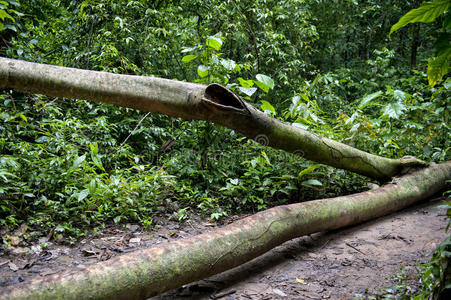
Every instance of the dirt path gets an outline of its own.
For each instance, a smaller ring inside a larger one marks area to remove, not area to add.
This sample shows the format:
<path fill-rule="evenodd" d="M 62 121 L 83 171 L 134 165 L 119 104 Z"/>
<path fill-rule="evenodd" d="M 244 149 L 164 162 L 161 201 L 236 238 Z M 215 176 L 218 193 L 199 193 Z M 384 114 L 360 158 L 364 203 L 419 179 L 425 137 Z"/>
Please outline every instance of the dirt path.
<path fill-rule="evenodd" d="M 151 299 L 296 299 L 364 299 L 381 291 L 382 288 L 392 286 L 391 277 L 403 267 L 406 276 L 412 278 L 415 274 L 415 268 L 407 268 L 427 261 L 430 253 L 446 235 L 444 230 L 447 223 L 443 210 L 434 209 L 440 203 L 435 201 L 422 204 L 395 214 L 340 231 L 318 234 L 293 240 L 238 268 Z M 356 298 L 356 293 L 363 296 Z"/>
<path fill-rule="evenodd" d="M 433 201 L 357 226 L 334 232 L 316 234 L 293 240 L 242 266 L 229 271 L 166 293 L 151 299 L 332 299 L 353 299 L 356 294 L 362 294 L 364 298 L 392 285 L 390 278 L 402 267 L 414 266 L 427 261 L 428 255 L 446 235 L 444 231 L 446 223 L 443 210 L 433 209 L 441 202 Z M 72 247 L 51 243 L 43 249 L 39 246 L 46 242 L 46 237 L 32 240 L 33 232 L 17 232 L 8 237 L 10 245 L 0 247 L 0 287 L 17 283 L 38 276 L 45 276 L 73 268 L 78 268 L 125 253 L 175 239 L 187 237 L 214 229 L 214 224 L 194 219 L 183 224 L 159 219 L 160 229 L 149 232 L 134 225 L 123 228 L 108 228 L 81 241 Z M 415 269 L 404 269 L 406 277 L 411 277 Z"/>

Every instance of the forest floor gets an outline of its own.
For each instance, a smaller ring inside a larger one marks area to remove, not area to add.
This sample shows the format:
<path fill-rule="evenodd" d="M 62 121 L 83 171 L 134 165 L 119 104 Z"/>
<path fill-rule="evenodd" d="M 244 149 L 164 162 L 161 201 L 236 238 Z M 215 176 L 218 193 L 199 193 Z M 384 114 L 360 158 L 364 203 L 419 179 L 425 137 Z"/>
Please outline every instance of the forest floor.
<path fill-rule="evenodd" d="M 432 250 L 446 237 L 445 228 L 447 223 L 444 210 L 434 208 L 442 202 L 435 200 L 414 206 L 397 213 L 355 226 L 335 231 L 310 235 L 287 242 L 262 256 L 234 269 L 165 293 L 151 299 L 355 299 L 365 299 L 371 295 L 395 294 L 400 280 L 404 280 L 404 286 L 414 289 L 418 287 L 418 281 L 414 279 L 417 271 L 416 265 L 427 262 Z M 219 225 L 194 218 L 181 224 L 163 219 L 156 221 L 157 227 L 150 230 L 145 230 L 135 224 L 124 227 L 109 227 L 81 240 L 71 247 L 53 241 L 51 232 L 47 237 L 36 238 L 33 244 L 33 235 L 40 234 L 35 232 L 26 232 L 25 226 L 8 237 L 9 245 L 0 248 L 0 287 L 10 285 L 29 280 L 34 277 L 45 276 L 67 270 L 80 268 L 96 262 L 139 249 L 212 230 Z M 226 223 L 235 221 L 242 216 L 229 218 Z M 43 249 L 42 244 L 48 245 Z"/>

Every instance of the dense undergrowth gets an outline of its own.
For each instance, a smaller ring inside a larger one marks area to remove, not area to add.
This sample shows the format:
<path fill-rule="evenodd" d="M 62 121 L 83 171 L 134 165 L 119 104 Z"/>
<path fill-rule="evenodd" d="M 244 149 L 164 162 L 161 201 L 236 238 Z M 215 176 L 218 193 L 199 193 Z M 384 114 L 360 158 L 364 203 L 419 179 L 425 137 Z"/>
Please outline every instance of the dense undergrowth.
<path fill-rule="evenodd" d="M 442 34 L 439 23 L 402 32 L 407 38 L 386 38 L 390 27 L 410 7 L 403 1 L 333 1 L 287 1 L 282 4 L 264 0 L 249 4 L 239 1 L 93 1 L 22 1 L 0 0 L 0 55 L 24 60 L 126 74 L 149 75 L 207 84 L 213 82 L 225 85 L 262 110 L 284 121 L 375 154 L 396 158 L 409 154 L 428 161 L 442 162 L 451 159 L 450 109 L 451 79 L 446 78 L 434 87 L 428 85 L 425 60 L 437 35 Z M 59 240 L 72 241 L 93 229 L 115 223 L 137 222 L 150 228 L 156 215 L 183 220 L 196 213 L 212 219 L 219 219 L 230 214 L 253 212 L 277 205 L 358 192 L 366 189 L 367 178 L 307 161 L 301 157 L 265 147 L 230 130 L 203 122 L 189 121 L 79 100 L 61 99 L 2 90 L 0 96 L 0 224 L 3 234 L 25 223 L 42 231 L 54 228 Z M 414 47 L 419 34 L 423 41 Z"/>
<path fill-rule="evenodd" d="M 43 229 L 56 227 L 56 232 L 70 238 L 84 233 L 86 228 L 102 226 L 108 222 L 138 222 L 150 226 L 154 216 L 163 214 L 183 220 L 191 211 L 216 219 L 228 214 L 260 210 L 275 205 L 346 194 L 364 189 L 364 179 L 333 168 L 314 164 L 278 150 L 269 149 L 238 136 L 233 131 L 202 122 L 182 120 L 78 100 L 56 99 L 5 90 L 0 96 L 0 194 L 2 198 L 0 225 L 12 229 L 25 222 Z M 315 21 L 307 12 L 293 12 L 289 4 L 267 19 L 270 24 L 287 14 L 296 14 L 297 30 L 305 34 L 303 46 L 291 45 L 291 53 L 281 53 L 286 48 L 281 46 L 296 42 L 289 28 L 267 28 L 256 41 L 261 52 L 243 55 L 243 58 L 233 52 L 245 52 L 243 39 L 257 39 L 252 33 L 250 37 L 243 36 L 250 25 L 226 16 L 236 23 L 235 35 L 230 33 L 231 23 L 216 24 L 213 28 L 198 26 L 201 17 L 195 18 L 181 7 L 167 4 L 155 9 L 146 8 L 140 2 L 123 2 L 124 5 L 85 1 L 80 5 L 65 1 L 20 4 L 7 0 L 6 11 L 15 18 L 5 19 L 3 54 L 9 57 L 120 73 L 155 75 L 204 83 L 219 82 L 234 90 L 254 105 L 282 120 L 382 156 L 399 157 L 410 154 L 429 161 L 444 161 L 450 149 L 449 110 L 447 109 L 451 85 L 449 80 L 432 89 L 427 84 L 426 75 L 395 63 L 396 51 L 385 48 L 373 51 L 372 58 L 355 68 L 341 67 L 323 74 L 312 66 L 309 71 L 291 77 L 290 70 L 279 69 L 298 63 L 300 55 L 306 55 L 302 64 L 313 61 L 317 54 L 311 49 L 322 33 L 306 23 Z M 277 60 L 285 58 L 286 65 L 277 68 L 281 71 L 275 75 L 263 70 L 274 70 Z M 268 7 L 259 7 L 249 11 L 262 18 Z M 267 35 L 274 34 L 282 45 L 271 43 Z M 232 7 L 244 14 L 241 7 Z M 143 46 L 151 52 L 144 53 Z"/>

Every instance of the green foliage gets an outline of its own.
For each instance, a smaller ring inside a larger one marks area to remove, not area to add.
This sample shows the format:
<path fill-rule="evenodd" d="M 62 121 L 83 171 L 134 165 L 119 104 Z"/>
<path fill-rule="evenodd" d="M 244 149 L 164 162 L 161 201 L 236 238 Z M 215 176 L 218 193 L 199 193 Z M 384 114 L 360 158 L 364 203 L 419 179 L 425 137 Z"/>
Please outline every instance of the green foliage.
<path fill-rule="evenodd" d="M 0 180 L 7 184 L 1 185 L 2 211 L 1 225 L 14 227 L 26 220 L 32 225 L 42 228 L 61 226 L 71 228 L 68 224 L 77 224 L 77 227 L 102 225 L 106 220 L 123 221 L 145 221 L 154 214 L 160 200 L 172 190 L 173 179 L 162 170 L 143 162 L 143 158 L 130 152 L 131 147 L 117 149 L 115 126 L 102 117 L 89 124 L 67 113 L 63 116 L 58 106 L 36 99 L 16 99 L 9 95 L 3 95 L 4 100 L 0 107 L 0 117 L 3 121 L 0 126 L 1 156 Z M 92 140 L 101 139 L 101 144 Z M 34 107 L 30 110 L 30 103 Z"/>
<path fill-rule="evenodd" d="M 426 84 L 425 74 L 419 72 L 410 78 L 401 78 L 403 71 L 392 65 L 393 56 L 391 51 L 383 49 L 374 60 L 366 61 L 371 68 L 377 68 L 377 73 L 371 72 L 355 78 L 357 70 L 341 69 L 337 74 L 333 73 L 318 76 L 312 81 L 306 81 L 298 94 L 290 99 L 292 103 L 284 115 L 285 119 L 291 122 L 295 126 L 310 130 L 376 154 L 391 157 L 398 157 L 406 155 L 412 155 L 428 160 L 445 161 L 450 158 L 450 131 L 448 125 L 450 121 L 449 108 L 449 99 L 451 92 L 448 79 L 443 86 L 432 88 Z"/>
<path fill-rule="evenodd" d="M 436 57 L 429 59 L 428 68 L 427 70 L 429 82 L 431 86 L 435 86 L 439 82 L 440 82 L 445 75 L 449 73 L 450 68 L 451 54 L 451 45 L 446 50 L 440 51 Z"/>
<path fill-rule="evenodd" d="M 419 8 L 413 9 L 406 14 L 402 17 L 401 17 L 399 21 L 391 27 L 389 35 L 390 35 L 395 31 L 411 23 L 421 22 L 424 23 L 430 23 L 436 20 L 436 18 L 442 14 L 447 11 L 451 4 L 449 0 L 435 0 L 431 2 L 426 2 L 422 4 Z"/>
<path fill-rule="evenodd" d="M 154 76 L 208 84 L 214 82 L 222 84 L 268 114 L 298 126 L 377 154 L 398 157 L 409 154 L 428 160 L 442 161 L 448 159 L 451 145 L 449 107 L 450 79 L 433 88 L 426 84 L 426 75 L 421 72 L 412 73 L 405 67 L 412 38 L 385 40 L 391 25 L 405 11 L 413 8 L 404 1 L 283 1 L 260 0 L 251 2 L 207 0 L 156 1 L 102 0 L 66 1 L 26 1 L 0 0 L 0 22 L 4 25 L 0 35 L 0 54 L 13 58 L 116 73 Z M 113 223 L 136 222 L 148 227 L 156 216 L 162 215 L 182 221 L 197 213 L 216 220 L 233 213 L 247 213 L 282 204 L 361 191 L 365 179 L 330 167 L 312 164 L 297 156 L 271 149 L 239 136 L 233 131 L 203 122 L 190 122 L 101 104 L 24 94 L 0 90 L 0 225 L 12 230 L 25 222 L 42 230 L 52 228 L 69 240 L 84 234 L 90 229 Z M 421 30 L 425 47 L 433 43 L 426 31 Z M 427 58 L 431 54 L 423 47 L 418 58 Z"/>
<path fill-rule="evenodd" d="M 18 14 L 17 11 L 12 8 L 13 6 L 17 6 L 21 5 L 17 2 L 12 0 L 4 0 L 0 1 L 0 32 L 6 29 L 14 30 L 15 32 L 16 28 L 14 25 L 15 21 L 15 18 L 11 15 L 15 14 Z"/>
<path fill-rule="evenodd" d="M 274 81 L 269 77 L 265 75 L 261 74 L 257 74 L 256 76 L 257 80 L 253 82 L 266 93 L 270 92 L 269 91 L 269 89 L 273 89 L 274 87 Z"/>
<path fill-rule="evenodd" d="M 395 24 L 391 28 L 389 35 L 395 31 L 411 23 L 421 22 L 426 23 L 434 22 L 438 17 L 444 13 L 446 13 L 441 35 L 437 39 L 435 46 L 437 53 L 435 57 L 429 59 L 427 71 L 429 83 L 431 86 L 435 86 L 450 70 L 451 53 L 451 41 L 450 39 L 451 35 L 450 31 L 451 27 L 451 13 L 448 11 L 451 5 L 450 0 L 435 0 L 435 1 L 423 3 L 419 8 L 413 9 L 406 14 Z"/>

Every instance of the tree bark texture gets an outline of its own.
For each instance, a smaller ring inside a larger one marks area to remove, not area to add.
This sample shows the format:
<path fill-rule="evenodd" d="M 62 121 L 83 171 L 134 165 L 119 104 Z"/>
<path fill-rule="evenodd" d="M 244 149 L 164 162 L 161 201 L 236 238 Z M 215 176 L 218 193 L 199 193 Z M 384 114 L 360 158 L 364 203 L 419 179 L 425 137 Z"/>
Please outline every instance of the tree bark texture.
<path fill-rule="evenodd" d="M 217 84 L 203 85 L 151 77 L 123 75 L 40 64 L 4 58 L 0 58 L 0 88 L 10 88 L 20 91 L 43 94 L 51 96 L 83 99 L 102 102 L 135 109 L 189 119 L 210 121 L 232 129 L 262 144 L 300 155 L 310 160 L 348 170 L 383 181 L 387 180 L 411 167 L 426 167 L 426 163 L 412 157 L 396 159 L 390 159 L 374 155 L 296 127 L 268 116 L 240 98 L 231 91 Z"/>
<path fill-rule="evenodd" d="M 422 169 L 395 179 L 378 189 L 352 195 L 276 207 L 256 214 L 211 232 L 138 251 L 89 266 L 82 271 L 57 274 L 38 278 L 12 286 L 0 289 L 0 299 L 143 299 L 200 279 L 231 269 L 250 260 L 291 239 L 316 232 L 335 229 L 360 223 L 396 211 L 435 194 L 446 187 L 446 181 L 451 178 L 451 162 L 450 162 Z"/>

